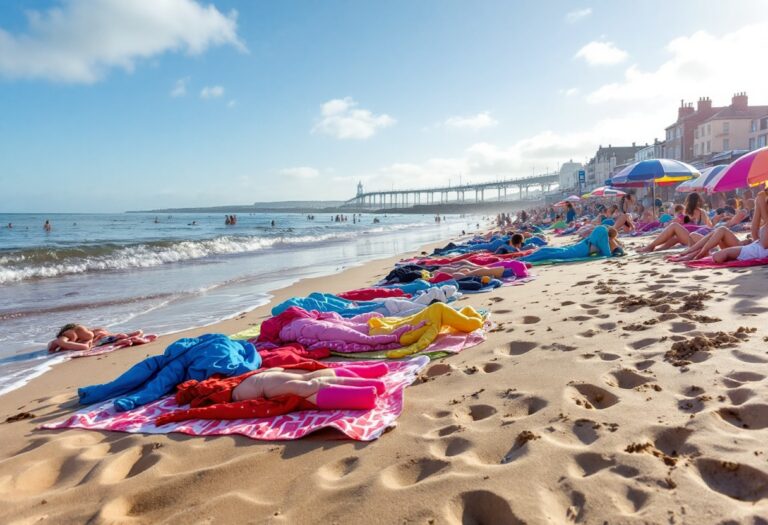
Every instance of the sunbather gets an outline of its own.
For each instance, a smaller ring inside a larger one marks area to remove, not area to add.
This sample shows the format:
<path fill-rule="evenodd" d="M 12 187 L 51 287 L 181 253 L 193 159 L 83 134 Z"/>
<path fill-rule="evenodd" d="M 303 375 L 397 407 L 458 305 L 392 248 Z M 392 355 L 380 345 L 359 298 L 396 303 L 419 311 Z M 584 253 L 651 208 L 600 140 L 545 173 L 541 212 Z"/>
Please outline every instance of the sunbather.
<path fill-rule="evenodd" d="M 140 330 L 128 333 L 111 333 L 104 328 L 97 328 L 89 329 L 82 325 L 74 323 L 70 323 L 63 326 L 57 334 L 56 338 L 48 343 L 47 347 L 49 352 L 66 351 L 79 351 L 88 350 L 94 347 L 124 341 L 126 346 L 136 343 L 142 343 L 147 341 L 132 341 L 134 338 L 141 339 L 144 333 Z"/>
<path fill-rule="evenodd" d="M 619 255 L 621 246 L 617 239 L 618 231 L 614 228 L 600 225 L 595 227 L 587 238 L 573 245 L 562 247 L 543 247 L 529 255 L 518 259 L 524 262 L 533 262 L 545 260 L 576 259 L 587 257 L 593 254 L 609 257 L 615 254 Z"/>
<path fill-rule="evenodd" d="M 700 239 L 679 255 L 669 258 L 675 261 L 687 261 L 700 259 L 709 255 L 714 248 L 719 248 L 721 251 L 730 248 L 739 248 L 751 242 L 750 240 L 742 241 L 731 231 L 725 227 L 719 227 L 714 230 Z M 715 254 L 717 257 L 716 262 L 723 262 L 737 258 L 735 256 L 730 259 L 717 260 L 726 256 Z"/>

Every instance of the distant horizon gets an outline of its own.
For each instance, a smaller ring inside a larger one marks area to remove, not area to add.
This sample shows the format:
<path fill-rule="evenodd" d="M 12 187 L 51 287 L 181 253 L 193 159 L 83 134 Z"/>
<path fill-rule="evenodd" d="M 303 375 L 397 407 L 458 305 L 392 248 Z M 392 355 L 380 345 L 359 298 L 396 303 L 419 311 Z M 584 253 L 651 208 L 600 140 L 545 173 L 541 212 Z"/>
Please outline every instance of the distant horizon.
<path fill-rule="evenodd" d="M 735 92 L 747 92 L 751 104 L 768 104 L 768 72 L 753 62 L 754 51 L 768 47 L 768 1 L 744 0 L 737 7 L 715 0 L 667 2 L 581 2 L 516 3 L 493 0 L 478 5 L 455 1 L 365 3 L 327 2 L 242 3 L 235 0 L 183 0 L 116 2 L 81 0 L 24 0 L 0 4 L 0 176 L 8 198 L 3 211 L 46 210 L 109 212 L 119 209 L 219 207 L 234 200 L 270 202 L 313 199 L 342 201 L 354 197 L 359 180 L 367 192 L 485 181 L 551 171 L 569 160 L 584 163 L 600 145 L 652 144 L 676 118 L 678 104 L 709 96 L 715 106 L 726 105 Z"/>

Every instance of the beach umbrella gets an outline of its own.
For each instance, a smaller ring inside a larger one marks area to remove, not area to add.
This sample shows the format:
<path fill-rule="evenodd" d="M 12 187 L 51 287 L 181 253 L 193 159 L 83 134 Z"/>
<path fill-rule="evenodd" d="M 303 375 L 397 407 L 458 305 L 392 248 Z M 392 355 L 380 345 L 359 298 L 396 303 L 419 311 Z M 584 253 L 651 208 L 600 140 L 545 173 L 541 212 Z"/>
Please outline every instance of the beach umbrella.
<path fill-rule="evenodd" d="M 682 181 L 697 177 L 700 175 L 699 171 L 694 167 L 684 162 L 672 159 L 650 159 L 631 164 L 620 171 L 616 175 L 612 177 L 612 181 L 643 182 L 661 181 L 670 182 Z"/>
<path fill-rule="evenodd" d="M 768 181 L 768 147 L 764 147 L 747 154 L 734 161 L 707 183 L 706 190 L 712 193 L 729 191 L 750 186 L 755 186 Z"/>
<path fill-rule="evenodd" d="M 612 177 L 613 186 L 628 186 L 634 183 L 643 183 L 652 185 L 654 208 L 655 210 L 655 186 L 660 185 L 673 185 L 700 176 L 700 172 L 694 167 L 684 162 L 672 159 L 650 159 L 631 164 L 620 171 Z"/>
<path fill-rule="evenodd" d="M 607 186 L 603 186 L 595 189 L 589 193 L 584 196 L 586 197 L 620 197 L 626 195 L 626 192 Z"/>
<path fill-rule="evenodd" d="M 707 185 L 721 172 L 728 166 L 726 165 L 717 165 L 701 170 L 701 176 L 697 178 L 687 180 L 680 184 L 675 190 L 679 192 L 702 192 L 707 191 Z"/>
<path fill-rule="evenodd" d="M 581 200 L 581 198 L 575 195 L 570 195 L 570 196 L 566 198 L 561 202 L 577 202 Z"/>

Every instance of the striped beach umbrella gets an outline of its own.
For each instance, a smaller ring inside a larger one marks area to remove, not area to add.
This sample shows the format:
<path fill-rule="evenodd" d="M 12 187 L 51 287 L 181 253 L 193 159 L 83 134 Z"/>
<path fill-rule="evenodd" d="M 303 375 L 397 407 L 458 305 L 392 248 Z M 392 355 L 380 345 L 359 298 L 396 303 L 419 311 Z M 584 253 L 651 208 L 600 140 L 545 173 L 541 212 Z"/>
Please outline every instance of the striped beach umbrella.
<path fill-rule="evenodd" d="M 700 176 L 700 172 L 694 167 L 684 162 L 672 159 L 650 159 L 631 164 L 612 177 L 612 182 L 614 186 L 630 185 L 634 183 L 643 183 L 652 185 L 654 208 L 656 200 L 655 189 L 657 185 L 673 185 Z"/>
<path fill-rule="evenodd" d="M 762 148 L 748 153 L 731 163 L 707 184 L 707 191 L 712 193 L 729 191 L 750 186 L 755 186 L 768 181 L 768 147 Z"/>
<path fill-rule="evenodd" d="M 721 172 L 726 169 L 727 165 L 719 165 L 702 169 L 700 177 L 688 180 L 681 183 L 675 190 L 679 192 L 703 192 L 707 191 L 707 185 Z"/>
<path fill-rule="evenodd" d="M 607 186 L 603 186 L 595 189 L 589 193 L 584 196 L 587 197 L 620 197 L 626 195 L 626 192 L 622 191 L 618 189 Z"/>

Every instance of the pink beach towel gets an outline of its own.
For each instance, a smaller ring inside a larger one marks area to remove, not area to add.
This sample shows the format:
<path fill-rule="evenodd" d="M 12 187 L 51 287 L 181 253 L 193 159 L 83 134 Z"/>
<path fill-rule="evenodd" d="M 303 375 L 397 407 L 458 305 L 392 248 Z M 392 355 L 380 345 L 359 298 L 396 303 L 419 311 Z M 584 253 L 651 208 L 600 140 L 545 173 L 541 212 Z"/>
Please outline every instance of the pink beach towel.
<path fill-rule="evenodd" d="M 711 257 L 707 257 L 699 260 L 689 261 L 685 261 L 686 266 L 693 268 L 704 269 L 729 268 L 749 267 L 754 266 L 768 265 L 768 258 L 756 259 L 740 261 L 738 260 L 726 262 L 721 264 L 715 263 Z"/>
<path fill-rule="evenodd" d="M 368 411 L 360 410 L 315 410 L 295 412 L 269 418 L 226 420 L 193 420 L 171 423 L 158 427 L 153 423 L 156 418 L 179 408 L 172 395 L 136 409 L 121 413 L 115 412 L 111 400 L 79 411 L 62 421 L 40 425 L 40 429 L 60 429 L 73 428 L 154 434 L 177 432 L 199 436 L 240 434 L 257 440 L 289 440 L 298 439 L 322 428 L 335 428 L 353 440 L 370 441 L 376 439 L 388 428 L 395 426 L 395 421 L 402 411 L 404 388 L 413 383 L 417 375 L 430 361 L 425 355 L 408 360 L 385 362 L 390 371 L 383 377 L 387 390 L 378 398 L 376 408 Z M 327 362 L 328 366 L 345 366 L 346 363 Z M 381 361 L 354 363 L 360 365 L 381 363 Z"/>

